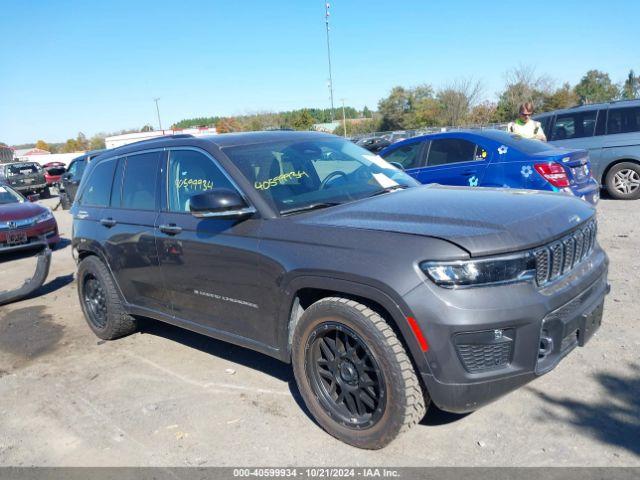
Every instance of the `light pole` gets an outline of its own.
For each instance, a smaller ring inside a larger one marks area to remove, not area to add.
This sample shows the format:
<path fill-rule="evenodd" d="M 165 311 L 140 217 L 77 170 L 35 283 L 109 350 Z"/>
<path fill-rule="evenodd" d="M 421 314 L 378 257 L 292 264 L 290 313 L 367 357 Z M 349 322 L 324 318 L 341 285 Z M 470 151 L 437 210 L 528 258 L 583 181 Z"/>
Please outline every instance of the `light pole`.
<path fill-rule="evenodd" d="M 154 98 L 154 99 L 156 106 L 158 121 L 159 125 L 159 129 L 162 130 L 162 126 L 161 122 L 159 109 L 158 102 L 160 99 L 160 97 L 156 97 L 158 98 Z"/>
<path fill-rule="evenodd" d="M 343 98 L 341 99 L 342 103 L 343 122 L 344 137 L 346 138 L 347 136 L 346 120 L 345 107 L 345 99 Z"/>
<path fill-rule="evenodd" d="M 329 20 L 330 12 L 329 14 L 330 5 L 327 1 L 325 4 L 325 21 L 326 27 L 327 49 L 328 60 L 329 74 L 329 82 L 328 84 L 330 92 L 331 110 L 331 119 L 332 123 L 335 120 L 334 115 L 334 104 L 333 87 L 332 78 L 331 55 L 330 47 L 329 26 Z"/>

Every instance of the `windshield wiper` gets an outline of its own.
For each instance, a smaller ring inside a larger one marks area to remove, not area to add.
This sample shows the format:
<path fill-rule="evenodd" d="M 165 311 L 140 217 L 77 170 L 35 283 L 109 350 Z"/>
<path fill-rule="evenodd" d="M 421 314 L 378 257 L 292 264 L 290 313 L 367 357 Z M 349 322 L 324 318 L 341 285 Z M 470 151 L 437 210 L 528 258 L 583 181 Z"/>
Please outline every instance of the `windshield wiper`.
<path fill-rule="evenodd" d="M 283 210 L 279 213 L 282 215 L 318 209 L 339 205 L 342 203 L 340 202 L 324 202 L 320 203 L 316 203 L 304 206 Z"/>
<path fill-rule="evenodd" d="M 371 197 L 391 192 L 399 190 L 403 190 L 408 188 L 410 187 L 406 185 L 402 185 L 398 184 L 390 187 L 385 188 L 373 193 L 374 194 L 370 195 Z"/>

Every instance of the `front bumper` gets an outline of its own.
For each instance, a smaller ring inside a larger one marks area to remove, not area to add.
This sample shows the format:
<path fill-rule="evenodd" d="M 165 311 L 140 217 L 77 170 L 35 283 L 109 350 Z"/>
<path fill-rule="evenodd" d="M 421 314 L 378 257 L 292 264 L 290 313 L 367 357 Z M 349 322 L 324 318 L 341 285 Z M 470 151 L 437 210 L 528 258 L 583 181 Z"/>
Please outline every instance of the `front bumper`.
<path fill-rule="evenodd" d="M 10 252 L 28 249 L 37 247 L 44 241 L 50 246 L 54 245 L 60 241 L 60 238 L 57 223 L 55 219 L 51 219 L 44 222 L 18 229 L 19 231 L 24 232 L 26 239 L 25 243 L 11 244 L 7 242 L 7 230 L 0 230 L 0 253 Z"/>
<path fill-rule="evenodd" d="M 427 338 L 429 349 L 426 353 L 426 367 L 419 372 L 434 403 L 443 410 L 460 413 L 472 411 L 518 388 L 554 368 L 560 360 L 589 336 L 600 325 L 591 325 L 587 337 L 579 329 L 585 330 L 587 320 L 593 323 L 594 315 L 589 315 L 600 307 L 609 289 L 607 280 L 608 260 L 603 251 L 598 248 L 583 264 L 568 276 L 549 286 L 539 289 L 530 284 L 519 284 L 462 290 L 447 290 L 428 283 L 413 291 L 405 298 Z M 460 348 L 460 338 L 470 339 L 463 343 L 472 344 L 480 340 L 489 342 L 470 352 Z M 541 358 L 541 339 L 542 335 L 554 337 L 545 355 Z M 425 295 L 439 297 L 440 302 L 424 302 Z M 496 368 L 483 368 L 495 360 Z M 503 348 L 505 340 L 511 342 L 508 349 Z"/>

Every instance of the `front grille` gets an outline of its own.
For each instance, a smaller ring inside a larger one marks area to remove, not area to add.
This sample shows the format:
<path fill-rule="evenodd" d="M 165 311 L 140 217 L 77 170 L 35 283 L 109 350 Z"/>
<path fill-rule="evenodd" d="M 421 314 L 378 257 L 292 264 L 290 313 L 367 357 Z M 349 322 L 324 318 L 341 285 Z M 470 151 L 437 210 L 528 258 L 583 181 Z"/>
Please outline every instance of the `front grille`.
<path fill-rule="evenodd" d="M 572 270 L 578 264 L 588 256 L 594 249 L 597 227 L 595 220 L 592 220 L 585 225 L 579 228 L 570 234 L 559 240 L 551 243 L 534 251 L 534 255 L 536 260 L 536 280 L 538 285 L 542 286 L 556 279 Z"/>

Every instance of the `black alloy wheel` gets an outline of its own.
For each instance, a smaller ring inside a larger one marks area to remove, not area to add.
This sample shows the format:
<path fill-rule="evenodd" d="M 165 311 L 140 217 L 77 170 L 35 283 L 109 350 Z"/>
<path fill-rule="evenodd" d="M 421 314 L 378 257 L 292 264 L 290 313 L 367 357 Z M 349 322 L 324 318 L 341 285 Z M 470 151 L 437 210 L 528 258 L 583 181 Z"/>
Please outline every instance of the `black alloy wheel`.
<path fill-rule="evenodd" d="M 307 367 L 307 374 L 312 388 L 327 413 L 336 421 L 346 427 L 358 429 L 367 428 L 375 424 L 384 411 L 386 399 L 383 377 L 377 362 L 364 342 L 354 331 L 344 325 L 330 322 L 318 325 L 309 338 L 307 345 L 309 352 Z"/>
<path fill-rule="evenodd" d="M 99 280 L 93 274 L 87 274 L 84 279 L 83 300 L 85 304 L 89 319 L 94 326 L 100 329 L 106 328 L 107 320 L 107 304 L 105 292 Z"/>

